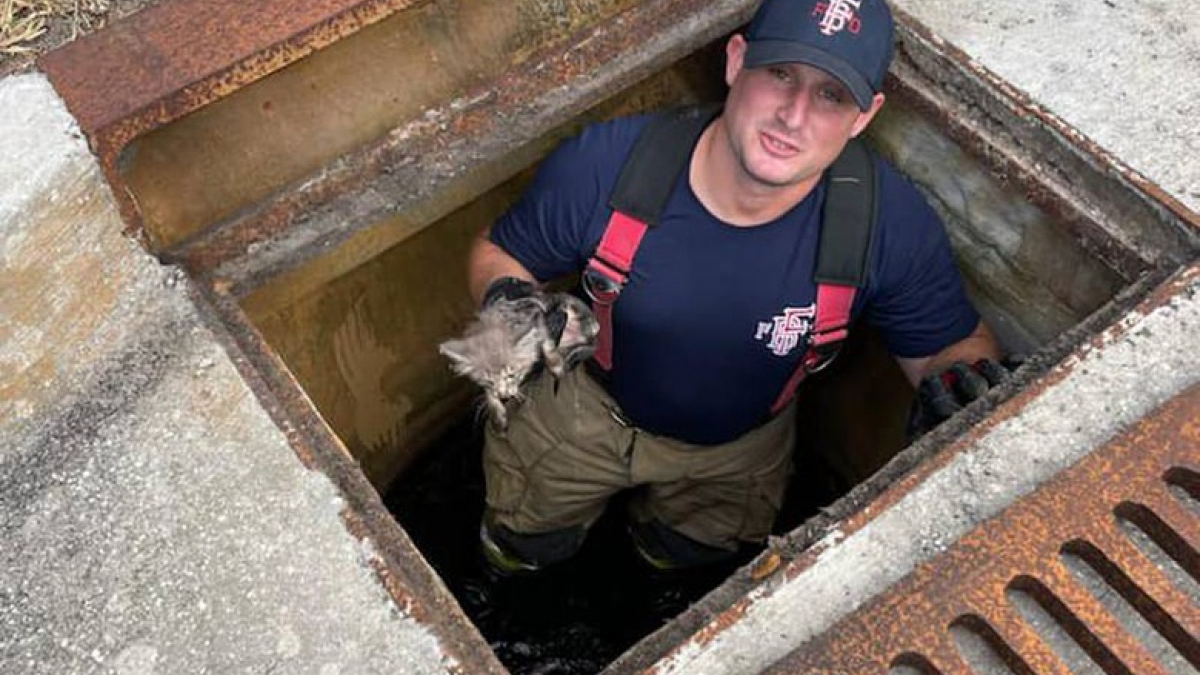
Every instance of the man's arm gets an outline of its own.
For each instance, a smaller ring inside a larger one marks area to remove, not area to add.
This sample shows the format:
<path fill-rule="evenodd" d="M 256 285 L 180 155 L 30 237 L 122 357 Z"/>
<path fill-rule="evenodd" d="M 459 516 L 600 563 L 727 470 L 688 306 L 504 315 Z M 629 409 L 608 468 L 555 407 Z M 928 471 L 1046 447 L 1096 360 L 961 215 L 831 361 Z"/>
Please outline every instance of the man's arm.
<path fill-rule="evenodd" d="M 945 370 L 958 360 L 969 364 L 981 359 L 990 359 L 998 361 L 1000 357 L 999 347 L 990 329 L 981 320 L 973 332 L 962 340 L 949 346 L 932 356 L 916 358 L 900 358 L 896 359 L 912 386 L 916 388 L 924 377 Z"/>
<path fill-rule="evenodd" d="M 519 262 L 489 239 L 490 228 L 485 228 L 476 238 L 472 245 L 468 260 L 468 286 L 470 294 L 477 305 L 481 304 L 484 294 L 493 281 L 503 277 L 513 277 L 537 283 L 532 274 Z"/>

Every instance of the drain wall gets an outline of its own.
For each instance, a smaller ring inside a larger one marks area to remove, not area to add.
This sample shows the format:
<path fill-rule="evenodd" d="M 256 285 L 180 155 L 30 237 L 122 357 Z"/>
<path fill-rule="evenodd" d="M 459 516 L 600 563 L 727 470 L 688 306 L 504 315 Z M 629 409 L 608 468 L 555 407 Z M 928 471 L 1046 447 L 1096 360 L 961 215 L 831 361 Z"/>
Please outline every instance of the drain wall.
<path fill-rule="evenodd" d="M 383 490 L 418 453 L 475 405 L 475 391 L 453 377 L 435 345 L 461 330 L 473 310 L 467 293 L 465 261 L 471 239 L 513 202 L 533 174 L 524 149 L 495 163 L 513 176 L 436 220 L 413 212 L 370 228 L 339 249 L 273 281 L 242 300 L 244 310 L 295 375 L 323 415 L 361 463 L 369 478 Z M 712 52 L 705 50 L 588 111 L 584 116 L 550 133 L 537 144 L 539 154 L 553 146 L 554 140 L 575 132 L 583 122 L 689 101 L 713 100 L 722 94 Z M 438 196 L 436 209 L 451 209 L 463 192 Z"/>
<path fill-rule="evenodd" d="M 437 0 L 412 7 L 358 32 L 352 40 L 339 41 L 265 79 L 134 141 L 124 152 L 120 168 L 147 225 L 148 240 L 155 249 L 168 249 L 280 189 L 416 117 L 431 105 L 498 78 L 550 44 L 588 26 L 606 21 L 632 6 L 632 0 L 602 3 L 573 0 L 551 3 L 540 0 L 490 0 L 466 4 L 448 0 Z"/>

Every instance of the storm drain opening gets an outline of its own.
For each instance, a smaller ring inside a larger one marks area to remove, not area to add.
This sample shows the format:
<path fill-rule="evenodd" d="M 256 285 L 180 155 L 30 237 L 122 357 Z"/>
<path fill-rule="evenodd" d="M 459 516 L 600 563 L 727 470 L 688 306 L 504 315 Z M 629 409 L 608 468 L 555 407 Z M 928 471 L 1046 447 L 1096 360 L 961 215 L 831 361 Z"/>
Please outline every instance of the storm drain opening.
<path fill-rule="evenodd" d="M 372 519 L 379 494 L 404 532 L 385 541 L 405 564 L 428 565 L 441 581 L 409 588 L 413 570 L 383 569 L 394 595 L 428 595 L 439 608 L 447 590 L 505 667 L 516 673 L 628 672 L 651 663 L 696 628 L 674 617 L 693 608 L 727 606 L 755 586 L 766 568 L 726 567 L 668 579 L 648 573 L 631 559 L 617 503 L 595 528 L 577 559 L 537 579 L 495 584 L 481 575 L 476 552 L 482 488 L 477 392 L 451 374 L 436 345 L 459 332 L 474 311 L 466 291 L 465 258 L 471 239 L 516 199 L 545 153 L 588 121 L 684 103 L 720 100 L 724 30 L 688 34 L 667 0 L 597 10 L 583 3 L 565 18 L 545 2 L 487 2 L 451 13 L 435 1 L 396 14 L 127 144 L 111 174 L 138 213 L 147 245 L 237 305 L 225 315 L 283 409 L 306 411 L 305 421 L 283 420 L 299 445 L 333 431 L 334 454 L 345 451 L 354 461 L 329 460 L 351 504 L 353 526 Z M 870 128 L 868 141 L 914 182 L 943 217 L 973 299 L 1008 351 L 1030 356 L 1030 364 L 1013 384 L 977 403 L 914 446 L 904 448 L 904 423 L 913 393 L 877 337 L 858 329 L 835 365 L 806 384 L 802 397 L 796 476 L 775 531 L 803 547 L 816 521 L 846 518 L 1101 328 L 1200 250 L 1200 243 L 1174 210 L 1139 188 L 1132 174 L 905 20 L 883 111 Z M 957 640 L 985 670 L 1023 672 L 981 623 L 965 620 L 954 626 Z M 1130 506 L 1123 520 L 1194 576 L 1195 554 Z M 664 44 L 627 45 L 623 32 L 605 29 L 618 19 L 651 28 Z M 917 651 L 889 662 L 895 673 L 937 672 Z M 1196 477 L 1178 473 L 1171 484 L 1195 506 Z M 1069 552 L 1087 575 L 1087 550 Z M 379 66 L 378 53 L 410 55 Z M 639 62 L 630 53 L 660 48 Z M 535 24 L 514 26 L 513 15 Z"/>
<path fill-rule="evenodd" d="M 537 161 L 351 269 L 337 262 L 336 250 L 265 284 L 242 298 L 242 307 L 352 451 L 398 521 L 505 666 L 515 673 L 594 673 L 715 589 L 758 551 L 750 550 L 735 565 L 667 578 L 648 572 L 635 560 L 626 536 L 619 497 L 591 532 L 583 550 L 570 561 L 533 578 L 496 581 L 482 571 L 478 554 L 478 526 L 484 498 L 480 463 L 482 415 L 474 389 L 452 377 L 434 346 L 457 332 L 473 311 L 465 292 L 465 254 L 471 238 L 517 197 Z M 872 128 L 870 142 L 921 187 L 947 223 L 974 300 L 1009 352 L 1036 355 L 1091 316 L 1111 306 L 1123 290 L 1154 271 L 1165 255 L 1139 234 L 1090 223 L 1087 196 L 1062 194 L 1022 158 L 980 158 L 1001 148 L 960 128 L 956 138 L 947 133 L 946 122 L 962 112 L 928 96 L 938 84 L 922 77 L 915 63 L 905 61 L 889 86 L 889 104 Z M 899 370 L 870 330 L 860 330 L 834 367 L 811 382 L 803 394 L 796 476 L 775 533 L 783 535 L 801 527 L 813 516 L 838 504 L 845 516 L 861 502 L 842 499 L 858 485 L 860 495 L 881 490 L 900 474 L 881 472 L 904 448 L 904 424 L 913 394 Z M 613 96 L 549 135 L 561 138 L 587 120 L 721 96 L 719 45 L 706 49 Z M 986 664 L 1012 661 L 988 649 L 988 636 L 964 625 L 959 639 Z M 966 124 L 997 125 L 1001 121 L 976 111 Z"/>

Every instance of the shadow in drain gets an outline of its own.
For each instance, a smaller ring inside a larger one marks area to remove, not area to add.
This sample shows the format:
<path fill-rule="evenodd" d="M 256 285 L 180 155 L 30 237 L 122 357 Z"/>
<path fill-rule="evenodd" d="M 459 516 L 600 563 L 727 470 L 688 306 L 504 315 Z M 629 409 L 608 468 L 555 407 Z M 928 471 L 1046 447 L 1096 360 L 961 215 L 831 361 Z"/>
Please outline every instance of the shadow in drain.
<path fill-rule="evenodd" d="M 670 575 L 654 572 L 637 560 L 625 532 L 624 497 L 619 495 L 592 529 L 581 551 L 571 560 L 532 577 L 492 580 L 482 572 L 477 531 L 485 497 L 481 464 L 482 430 L 470 420 L 461 423 L 403 474 L 385 498 L 385 502 L 507 668 L 516 675 L 584 675 L 599 672 L 632 645 L 667 622 L 724 580 L 731 572 L 759 551 L 747 550 L 735 563 Z M 795 523 L 816 509 L 811 491 L 793 489 L 781 523 Z M 814 501 L 824 504 L 825 494 Z"/>

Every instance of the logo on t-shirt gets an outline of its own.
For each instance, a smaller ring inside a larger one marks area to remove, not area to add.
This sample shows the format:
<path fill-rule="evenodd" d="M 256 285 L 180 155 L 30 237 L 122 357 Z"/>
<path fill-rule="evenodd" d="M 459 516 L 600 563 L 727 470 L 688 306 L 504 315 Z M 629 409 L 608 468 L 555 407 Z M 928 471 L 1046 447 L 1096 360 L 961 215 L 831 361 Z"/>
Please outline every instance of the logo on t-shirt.
<path fill-rule="evenodd" d="M 803 308 L 786 307 L 781 314 L 776 315 L 769 321 L 762 321 L 758 322 L 755 339 L 766 343 L 768 349 L 777 356 L 786 356 L 799 345 L 803 343 L 811 330 L 815 314 L 815 303 Z"/>

